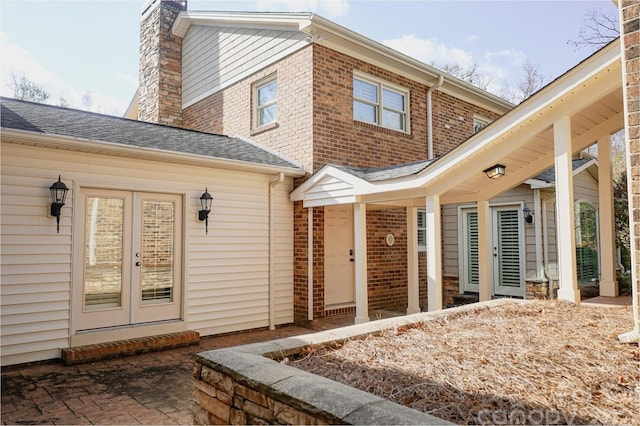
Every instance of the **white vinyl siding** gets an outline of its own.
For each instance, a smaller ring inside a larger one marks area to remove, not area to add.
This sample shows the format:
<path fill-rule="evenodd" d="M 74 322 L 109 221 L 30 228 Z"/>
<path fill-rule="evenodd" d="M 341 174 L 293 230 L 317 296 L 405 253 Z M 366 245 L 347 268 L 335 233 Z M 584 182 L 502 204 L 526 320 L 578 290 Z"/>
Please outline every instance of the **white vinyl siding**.
<path fill-rule="evenodd" d="M 353 185 L 340 179 L 330 176 L 325 176 L 305 194 L 304 205 L 306 207 L 323 206 L 349 203 L 353 203 L 355 200 Z"/>
<path fill-rule="evenodd" d="M 190 28 L 183 39 L 182 86 L 182 101 L 185 108 L 206 97 L 245 78 L 270 64 L 274 63 L 308 44 L 303 39 L 307 36 L 301 32 L 244 28 L 232 28 L 194 25 Z"/>
<path fill-rule="evenodd" d="M 111 189 L 181 194 L 184 200 L 183 319 L 186 328 L 208 335 L 269 326 L 269 243 L 268 190 L 272 175 L 181 165 L 15 145 L 2 143 L 2 266 L 1 277 L 2 365 L 59 357 L 60 348 L 66 348 L 75 334 L 73 312 L 71 315 L 72 266 L 78 256 L 72 251 L 72 224 L 78 220 L 74 214 L 77 187 L 101 187 Z M 287 177 L 284 182 L 275 186 L 272 191 L 276 214 L 275 241 L 275 313 L 276 325 L 293 322 L 293 211 L 288 196 L 293 181 Z M 48 188 L 59 175 L 71 189 L 61 217 L 60 234 L 56 234 L 55 219 L 47 216 L 50 200 Z M 214 199 L 209 221 L 209 235 L 205 234 L 204 223 L 197 220 L 199 198 L 206 186 Z"/>

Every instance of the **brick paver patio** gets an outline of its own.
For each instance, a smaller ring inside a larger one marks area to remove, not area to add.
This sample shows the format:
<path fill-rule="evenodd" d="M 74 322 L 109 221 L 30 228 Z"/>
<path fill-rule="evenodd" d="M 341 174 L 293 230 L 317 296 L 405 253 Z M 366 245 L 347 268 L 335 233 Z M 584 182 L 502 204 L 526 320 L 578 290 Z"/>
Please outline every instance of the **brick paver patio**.
<path fill-rule="evenodd" d="M 242 344 L 310 333 L 311 329 L 294 326 L 286 326 L 273 331 L 261 330 L 208 338 L 202 338 L 199 345 L 66 367 L 56 362 L 8 367 L 2 369 L 1 422 L 5 424 L 192 424 L 193 356 L 198 352 Z"/>

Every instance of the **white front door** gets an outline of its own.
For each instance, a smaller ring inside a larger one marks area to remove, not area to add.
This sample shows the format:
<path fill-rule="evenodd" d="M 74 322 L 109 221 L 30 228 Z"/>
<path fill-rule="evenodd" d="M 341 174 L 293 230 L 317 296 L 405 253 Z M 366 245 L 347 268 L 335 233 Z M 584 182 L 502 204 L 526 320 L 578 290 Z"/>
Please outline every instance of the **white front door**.
<path fill-rule="evenodd" d="M 353 214 L 352 205 L 325 206 L 325 227 L 324 231 L 325 251 L 325 310 L 355 303 L 354 273 Z"/>
<path fill-rule="evenodd" d="M 497 206 L 491 208 L 492 227 L 491 231 L 492 263 L 492 274 L 493 282 L 492 295 L 524 297 L 525 281 L 524 260 L 525 256 L 522 232 L 523 226 L 520 206 Z M 460 277 L 462 288 L 465 292 L 479 293 L 478 276 L 478 225 L 477 210 L 473 208 L 466 208 L 461 210 L 461 226 L 460 253 L 461 270 Z"/>
<path fill-rule="evenodd" d="M 77 267 L 74 291 L 75 330 L 84 330 L 176 319 L 181 317 L 182 198 L 178 195 L 134 192 L 83 188 L 80 192 L 83 221 L 80 230 L 82 249 L 78 250 Z"/>

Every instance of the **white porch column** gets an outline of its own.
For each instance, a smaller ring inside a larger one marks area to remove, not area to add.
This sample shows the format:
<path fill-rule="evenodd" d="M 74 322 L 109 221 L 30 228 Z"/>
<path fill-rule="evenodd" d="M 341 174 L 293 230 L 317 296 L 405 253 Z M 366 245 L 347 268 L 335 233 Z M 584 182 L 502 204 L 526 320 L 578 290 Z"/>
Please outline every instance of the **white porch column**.
<path fill-rule="evenodd" d="M 314 254 L 313 249 L 313 219 L 314 211 L 313 207 L 309 207 L 308 210 L 308 225 L 307 223 L 308 238 L 307 242 L 308 246 L 308 273 L 307 277 L 308 283 L 308 294 L 307 292 L 308 306 L 307 318 L 310 322 L 314 319 L 313 312 L 313 287 L 314 283 L 313 276 L 313 258 Z"/>
<path fill-rule="evenodd" d="M 599 192 L 599 235 L 600 245 L 599 249 L 600 267 L 600 282 L 599 287 L 601 296 L 615 297 L 618 296 L 618 288 L 616 280 L 616 275 L 615 224 L 613 186 L 611 155 L 611 136 L 607 135 L 598 139 L 598 170 Z"/>
<path fill-rule="evenodd" d="M 443 285 L 442 276 L 441 229 L 441 220 L 440 201 L 438 195 L 426 196 L 426 222 L 427 244 L 427 278 L 428 300 L 428 311 L 442 310 Z"/>
<path fill-rule="evenodd" d="M 415 207 L 407 207 L 406 211 L 407 221 L 407 259 L 408 293 L 408 301 L 407 314 L 420 313 L 419 300 L 419 272 L 418 249 L 417 226 L 417 213 L 418 209 Z"/>
<path fill-rule="evenodd" d="M 495 250 L 491 243 L 491 220 L 488 200 L 479 200 L 477 204 L 478 232 L 478 257 L 479 279 L 479 302 L 491 300 L 492 294 L 492 284 L 493 258 Z"/>
<path fill-rule="evenodd" d="M 368 311 L 368 295 L 367 272 L 367 258 L 366 213 L 366 204 L 357 202 L 354 206 L 354 238 L 355 260 L 355 287 L 356 309 L 355 324 L 369 322 Z"/>
<path fill-rule="evenodd" d="M 575 226 L 573 192 L 572 150 L 571 137 L 571 125 L 569 116 L 563 116 L 554 123 L 554 150 L 555 156 L 556 196 L 557 235 L 559 270 L 559 282 L 558 299 L 570 301 L 576 303 L 580 303 L 580 292 L 577 285 L 576 256 L 575 251 Z"/>

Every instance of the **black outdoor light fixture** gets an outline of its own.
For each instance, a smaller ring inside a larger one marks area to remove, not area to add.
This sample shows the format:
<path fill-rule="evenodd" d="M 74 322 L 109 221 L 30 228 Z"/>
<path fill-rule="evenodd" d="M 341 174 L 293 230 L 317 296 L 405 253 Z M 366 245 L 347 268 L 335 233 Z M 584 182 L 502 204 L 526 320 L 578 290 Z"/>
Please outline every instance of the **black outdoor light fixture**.
<path fill-rule="evenodd" d="M 56 217 L 57 225 L 57 233 L 59 233 L 59 227 L 61 211 L 62 208 L 65 204 L 66 197 L 69 189 L 61 180 L 61 176 L 59 174 L 59 179 L 55 182 L 49 187 L 51 195 L 51 203 L 50 212 L 51 216 Z"/>
<path fill-rule="evenodd" d="M 525 205 L 525 206 L 523 209 L 523 213 L 525 222 L 529 224 L 533 223 L 533 216 L 531 213 L 530 209 Z"/>
<path fill-rule="evenodd" d="M 205 233 L 208 234 L 208 216 L 211 210 L 212 203 L 214 198 L 208 193 L 208 189 L 205 187 L 205 191 L 200 197 L 201 210 L 199 210 L 198 215 L 198 219 L 201 221 L 205 221 Z"/>
<path fill-rule="evenodd" d="M 505 175 L 505 172 L 506 166 L 501 164 L 496 164 L 482 171 L 491 179 L 496 179 L 500 178 Z"/>

